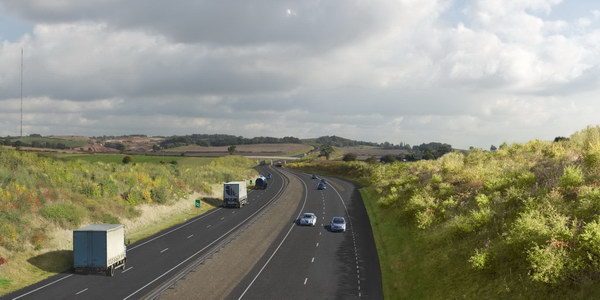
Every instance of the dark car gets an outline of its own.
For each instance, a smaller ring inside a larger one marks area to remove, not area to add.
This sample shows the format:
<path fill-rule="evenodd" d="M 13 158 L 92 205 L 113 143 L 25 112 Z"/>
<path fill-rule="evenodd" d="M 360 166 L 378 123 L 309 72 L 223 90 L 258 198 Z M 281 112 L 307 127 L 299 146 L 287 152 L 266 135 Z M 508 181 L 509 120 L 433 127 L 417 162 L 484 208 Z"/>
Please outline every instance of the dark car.
<path fill-rule="evenodd" d="M 318 179 L 317 175 L 316 174 L 312 174 L 311 177 L 311 179 Z"/>
<path fill-rule="evenodd" d="M 321 183 L 320 182 L 317 186 L 317 189 L 320 190 L 324 190 L 326 189 L 326 185 Z"/>

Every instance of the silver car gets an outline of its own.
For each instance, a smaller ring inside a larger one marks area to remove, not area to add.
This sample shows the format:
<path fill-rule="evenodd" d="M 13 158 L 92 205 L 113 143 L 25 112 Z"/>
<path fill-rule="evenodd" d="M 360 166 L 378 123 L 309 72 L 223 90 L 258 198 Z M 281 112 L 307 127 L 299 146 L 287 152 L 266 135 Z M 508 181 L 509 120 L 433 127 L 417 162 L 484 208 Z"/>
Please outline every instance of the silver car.
<path fill-rule="evenodd" d="M 333 217 L 331 222 L 330 225 L 330 230 L 335 232 L 338 231 L 345 232 L 346 230 L 346 222 L 344 218 L 342 217 Z"/>
<path fill-rule="evenodd" d="M 299 225 L 314 226 L 316 225 L 317 218 L 315 214 L 313 213 L 304 213 L 302 217 L 299 220 Z"/>

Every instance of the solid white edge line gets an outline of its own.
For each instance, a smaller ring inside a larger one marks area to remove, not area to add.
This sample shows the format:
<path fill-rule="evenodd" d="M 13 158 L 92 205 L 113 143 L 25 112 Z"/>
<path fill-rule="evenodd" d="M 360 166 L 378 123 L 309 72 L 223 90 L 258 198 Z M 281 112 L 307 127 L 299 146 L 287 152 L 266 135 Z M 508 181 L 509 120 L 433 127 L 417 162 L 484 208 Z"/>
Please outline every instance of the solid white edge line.
<path fill-rule="evenodd" d="M 155 282 L 183 264 L 214 244 L 215 243 L 242 225 L 248 220 L 258 213 L 262 211 L 271 201 L 275 199 L 274 197 L 268 201 L 256 211 L 225 233 L 203 248 L 199 250 L 186 259 L 181 262 L 153 280 L 132 293 L 128 296 L 122 300 L 126 300 L 130 298 L 139 292 Z M 279 190 L 275 195 L 276 195 L 283 189 L 284 185 L 282 185 Z"/>
<path fill-rule="evenodd" d="M 243 297 L 247 292 L 266 267 L 271 260 L 280 248 L 287 238 L 292 230 L 295 226 L 296 225 L 292 225 L 282 240 L 274 251 L 269 258 L 261 268 L 257 274 L 249 284 L 243 292 L 238 299 L 239 300 L 243 298 Z M 305 188 L 305 193 L 304 202 L 300 211 L 296 218 L 297 219 L 299 218 L 303 211 L 307 200 L 308 190 L 308 189 L 305 183 L 296 175 L 292 173 L 290 173 L 290 174 L 299 179 L 303 184 Z"/>
<path fill-rule="evenodd" d="M 77 295 L 78 295 L 88 290 L 90 288 L 86 288 L 82 290 L 74 294 Z"/>
<path fill-rule="evenodd" d="M 11 299 L 14 300 L 19 299 L 21 298 L 35 292 L 44 288 L 60 281 L 70 277 L 74 275 L 72 274 L 71 274 L 64 277 L 38 288 L 26 293 L 14 298 Z"/>

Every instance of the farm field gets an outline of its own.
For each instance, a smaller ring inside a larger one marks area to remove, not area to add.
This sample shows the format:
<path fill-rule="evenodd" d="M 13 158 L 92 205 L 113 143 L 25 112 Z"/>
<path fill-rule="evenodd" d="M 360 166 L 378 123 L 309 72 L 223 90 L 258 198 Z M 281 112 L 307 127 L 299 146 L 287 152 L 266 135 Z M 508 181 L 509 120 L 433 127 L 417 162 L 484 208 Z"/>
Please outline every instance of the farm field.
<path fill-rule="evenodd" d="M 402 154 L 406 154 L 407 152 L 406 150 L 398 149 L 385 149 L 377 147 L 363 146 L 358 146 L 354 147 L 344 147 L 338 148 L 345 153 L 352 153 L 356 154 L 359 160 L 364 160 L 368 158 L 373 156 L 378 157 L 384 156 L 389 154 L 394 155 Z"/>
<path fill-rule="evenodd" d="M 312 149 L 312 146 L 301 144 L 249 144 L 247 145 L 236 145 L 236 154 L 245 155 L 297 155 L 308 152 Z M 210 156 L 222 154 L 228 154 L 227 150 L 228 146 L 220 146 L 210 147 L 194 145 L 189 145 L 163 150 L 166 152 L 179 152 L 200 153 L 210 155 Z"/>
<path fill-rule="evenodd" d="M 61 153 L 59 154 L 52 154 L 51 156 L 64 160 L 81 160 L 91 162 L 118 163 L 122 163 L 123 157 L 128 156 L 132 157 L 132 162 L 137 163 L 160 163 L 162 162 L 167 163 L 176 162 L 179 164 L 193 166 L 200 166 L 208 164 L 214 158 L 202 157 L 193 157 L 171 156 L 160 156 L 138 155 L 114 154 L 67 154 Z"/>
<path fill-rule="evenodd" d="M 59 138 L 41 137 L 13 137 L 9 138 L 11 142 L 20 141 L 25 144 L 31 145 L 34 142 L 38 142 L 42 144 L 49 143 L 53 144 L 62 143 L 68 148 L 80 147 L 84 146 L 88 144 L 88 140 L 75 140 Z"/>

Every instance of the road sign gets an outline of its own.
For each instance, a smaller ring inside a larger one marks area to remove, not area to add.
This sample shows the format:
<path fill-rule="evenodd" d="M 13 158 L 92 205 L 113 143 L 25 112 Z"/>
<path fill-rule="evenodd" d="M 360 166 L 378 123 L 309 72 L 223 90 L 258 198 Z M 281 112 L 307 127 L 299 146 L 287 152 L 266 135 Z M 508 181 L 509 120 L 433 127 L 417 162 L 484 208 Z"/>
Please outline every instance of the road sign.
<path fill-rule="evenodd" d="M 196 208 L 200 208 L 201 204 L 201 200 L 200 199 L 196 199 L 198 200 L 195 200 L 195 206 Z"/>

